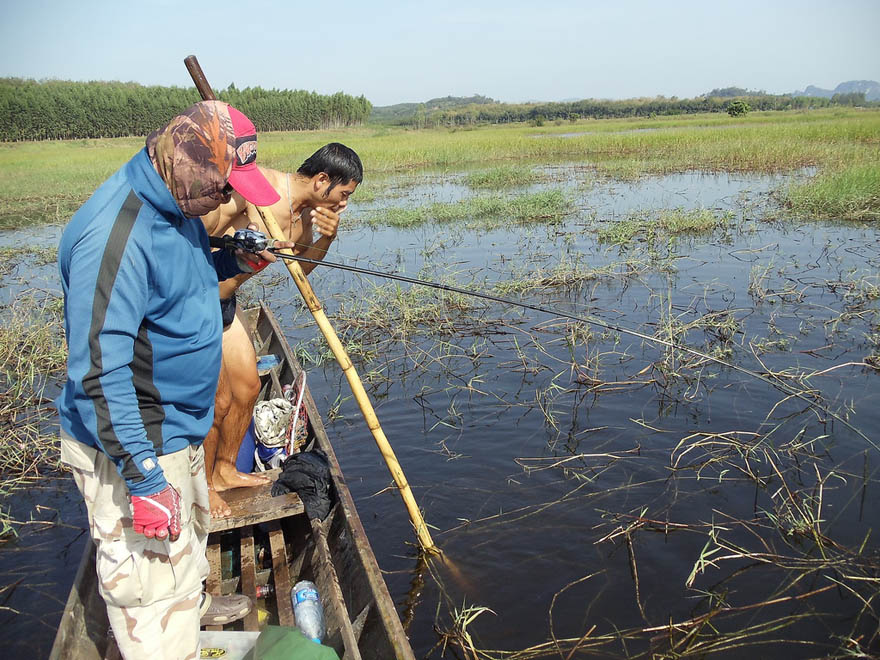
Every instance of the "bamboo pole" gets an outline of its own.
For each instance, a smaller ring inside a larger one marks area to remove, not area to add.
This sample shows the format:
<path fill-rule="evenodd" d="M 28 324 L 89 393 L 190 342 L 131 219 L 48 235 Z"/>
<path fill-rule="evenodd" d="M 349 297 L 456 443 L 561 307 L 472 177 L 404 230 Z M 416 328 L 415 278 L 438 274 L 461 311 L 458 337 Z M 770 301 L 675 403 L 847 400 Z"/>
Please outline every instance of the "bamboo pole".
<path fill-rule="evenodd" d="M 429 553 L 438 553 L 405 476 L 392 448 L 383 431 L 360 378 L 337 334 L 329 321 L 306 276 L 298 262 L 284 259 L 286 267 L 347 379 L 369 429 L 400 492 L 423 550 Z M 269 233 L 275 240 L 283 241 L 287 240 L 269 208 L 256 207 Z M 293 255 L 293 251 L 288 248 L 281 252 Z"/>
<path fill-rule="evenodd" d="M 325 313 L 298 262 L 285 259 L 285 264 L 299 291 L 347 379 L 358 404 L 383 458 L 399 490 L 408 512 L 422 550 L 430 554 L 440 554 L 440 550 L 435 546 L 404 474 L 391 446 L 386 437 L 360 379 L 349 357 Z M 217 100 L 195 56 L 189 55 L 184 62 L 203 100 Z M 280 241 L 287 240 L 269 208 L 255 207 L 273 239 Z M 292 250 L 286 249 L 287 254 L 293 255 Z M 254 205 L 248 204 L 248 210 Z"/>

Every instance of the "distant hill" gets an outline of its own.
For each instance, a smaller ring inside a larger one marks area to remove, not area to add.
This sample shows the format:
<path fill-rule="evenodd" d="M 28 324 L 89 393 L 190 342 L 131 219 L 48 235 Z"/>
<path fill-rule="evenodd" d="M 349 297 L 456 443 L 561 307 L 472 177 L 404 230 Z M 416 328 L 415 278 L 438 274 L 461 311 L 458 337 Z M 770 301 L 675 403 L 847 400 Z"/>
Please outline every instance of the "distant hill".
<path fill-rule="evenodd" d="M 496 103 L 496 100 L 477 94 L 470 97 L 455 97 L 451 96 L 434 98 L 422 103 L 403 103 L 387 106 L 373 106 L 369 121 L 375 122 L 391 121 L 413 117 L 420 109 L 427 113 L 437 110 L 449 109 L 463 107 L 470 105 L 479 105 Z"/>
<path fill-rule="evenodd" d="M 704 95 L 705 97 L 728 98 L 746 96 L 764 96 L 768 94 L 764 91 L 747 90 L 748 89 L 731 86 L 732 87 L 721 88 L 717 88 Z"/>
<path fill-rule="evenodd" d="M 875 81 L 862 80 L 858 81 L 849 81 L 841 83 L 833 90 L 824 89 L 811 85 L 802 91 L 796 91 L 791 94 L 794 96 L 808 96 L 824 98 L 831 98 L 836 94 L 864 93 L 866 101 L 876 101 L 880 100 L 880 83 Z"/>

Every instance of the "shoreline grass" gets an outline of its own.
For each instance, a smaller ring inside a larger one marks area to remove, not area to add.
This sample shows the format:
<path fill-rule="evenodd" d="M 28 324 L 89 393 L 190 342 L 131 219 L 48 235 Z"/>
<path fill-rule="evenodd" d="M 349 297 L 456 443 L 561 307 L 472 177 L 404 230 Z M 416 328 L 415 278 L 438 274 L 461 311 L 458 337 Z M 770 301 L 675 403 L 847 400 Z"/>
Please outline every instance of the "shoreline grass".
<path fill-rule="evenodd" d="M 525 124 L 481 126 L 471 130 L 429 129 L 423 130 L 383 129 L 367 126 L 330 131 L 264 133 L 260 138 L 260 163 L 293 172 L 311 152 L 329 141 L 342 141 L 356 150 L 364 162 L 367 182 L 374 176 L 433 168 L 457 171 L 476 164 L 523 168 L 527 163 L 582 162 L 612 176 L 629 177 L 687 171 L 716 171 L 775 173 L 817 167 L 821 172 L 834 172 L 844 168 L 873 168 L 880 159 L 880 110 L 836 109 L 801 112 L 761 112 L 737 119 L 715 115 L 629 120 L 583 120 L 574 125 L 531 127 Z M 65 222 L 72 211 L 87 199 L 97 186 L 142 146 L 142 138 L 119 139 L 5 143 L 0 146 L 0 227 L 21 227 L 35 224 Z M 835 188 L 843 182 L 832 177 L 826 189 L 816 189 L 817 201 L 836 198 Z M 869 196 L 860 217 L 878 213 L 880 201 Z"/>
<path fill-rule="evenodd" d="M 880 165 L 875 164 L 862 164 L 822 173 L 806 183 L 791 186 L 786 193 L 787 203 L 795 213 L 821 219 L 880 220 Z"/>

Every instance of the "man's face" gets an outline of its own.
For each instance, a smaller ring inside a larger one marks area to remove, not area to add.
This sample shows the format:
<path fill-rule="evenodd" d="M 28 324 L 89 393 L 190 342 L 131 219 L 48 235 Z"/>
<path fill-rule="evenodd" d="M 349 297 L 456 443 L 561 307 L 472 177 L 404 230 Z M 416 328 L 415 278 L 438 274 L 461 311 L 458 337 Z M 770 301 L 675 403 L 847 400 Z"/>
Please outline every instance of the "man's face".
<path fill-rule="evenodd" d="M 318 177 L 323 177 L 321 180 L 321 185 L 319 189 L 320 205 L 336 211 L 346 206 L 349 198 L 356 190 L 358 183 L 352 180 L 345 184 L 339 184 L 330 189 L 330 181 L 328 177 L 322 173 Z"/>

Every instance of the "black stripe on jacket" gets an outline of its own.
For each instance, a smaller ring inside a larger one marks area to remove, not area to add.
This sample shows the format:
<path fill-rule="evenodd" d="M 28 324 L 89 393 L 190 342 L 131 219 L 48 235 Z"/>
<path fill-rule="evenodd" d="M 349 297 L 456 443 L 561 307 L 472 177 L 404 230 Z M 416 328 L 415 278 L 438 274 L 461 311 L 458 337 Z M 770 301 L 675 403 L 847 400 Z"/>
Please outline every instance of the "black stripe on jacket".
<path fill-rule="evenodd" d="M 98 437 L 105 452 L 122 465 L 121 476 L 132 483 L 143 481 L 144 476 L 116 435 L 110 414 L 109 405 L 104 394 L 100 379 L 103 368 L 100 334 L 106 320 L 106 312 L 126 246 L 142 203 L 131 190 L 115 220 L 102 256 L 95 288 L 89 334 L 89 343 L 91 366 L 83 381 L 83 389 L 93 402 L 96 412 Z M 148 436 L 154 447 L 162 448 L 161 422 L 164 418 L 164 412 L 159 405 L 158 393 L 152 381 L 152 349 L 147 338 L 146 329 L 142 326 L 135 341 L 134 360 L 131 366 L 133 374 L 133 384 L 137 393 L 139 408 Z"/>

